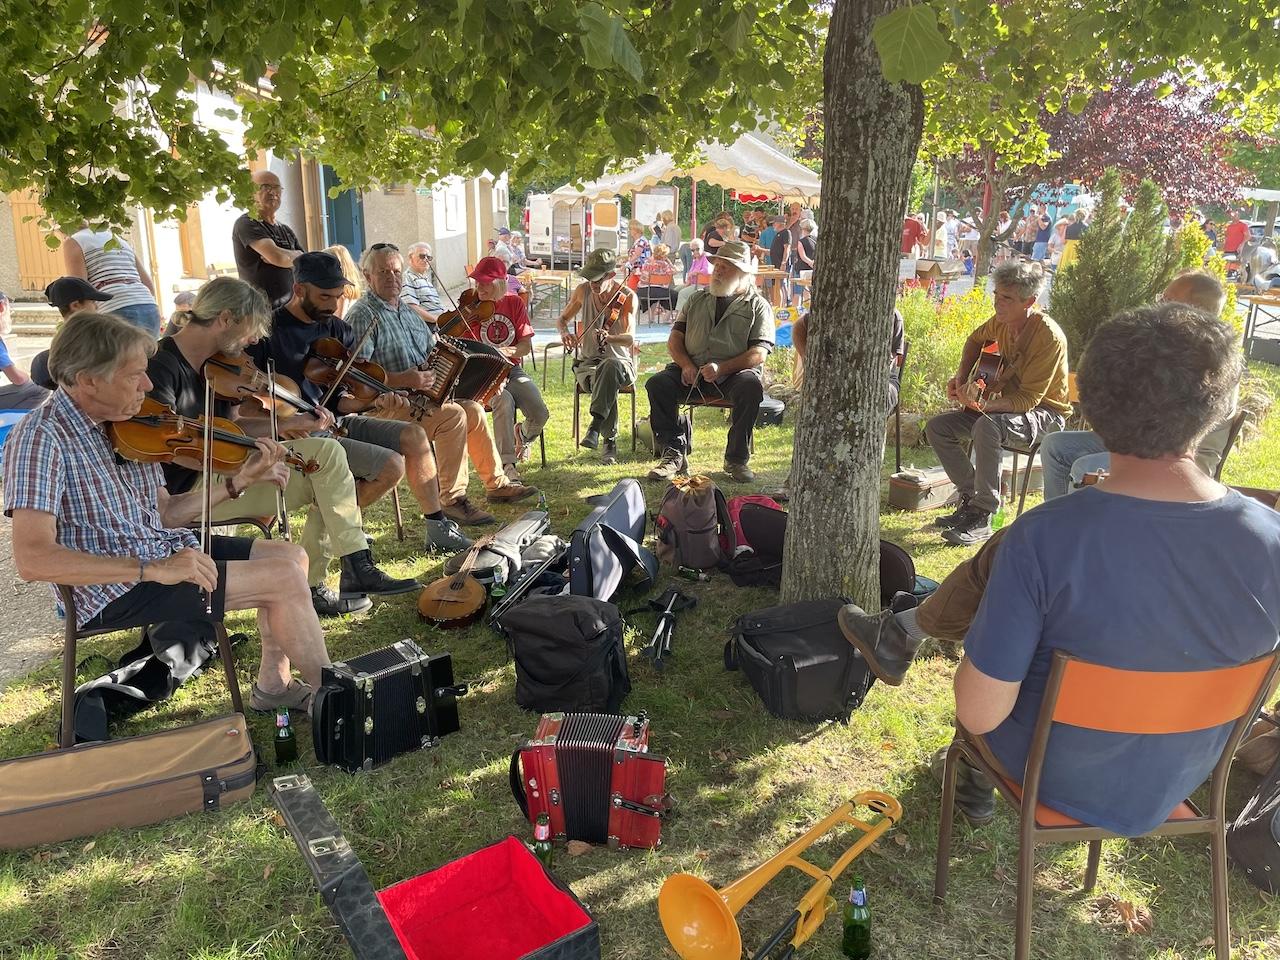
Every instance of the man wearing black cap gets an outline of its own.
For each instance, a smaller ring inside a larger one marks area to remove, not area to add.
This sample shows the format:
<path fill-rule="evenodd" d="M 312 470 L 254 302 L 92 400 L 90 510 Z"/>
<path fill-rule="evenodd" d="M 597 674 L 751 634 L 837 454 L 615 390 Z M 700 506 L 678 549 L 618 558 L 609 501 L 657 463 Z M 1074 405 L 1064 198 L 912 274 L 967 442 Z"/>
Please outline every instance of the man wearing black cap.
<path fill-rule="evenodd" d="M 66 276 L 58 278 L 47 285 L 44 292 L 48 303 L 58 309 L 63 319 L 80 310 L 97 310 L 97 303 L 112 300 L 112 295 L 99 290 L 83 278 Z"/>
<path fill-rule="evenodd" d="M 334 414 L 341 416 L 344 435 L 339 441 L 347 454 L 350 470 L 356 479 L 357 504 L 364 508 L 391 490 L 404 475 L 425 516 L 427 552 L 455 552 L 472 544 L 442 511 L 436 461 L 423 426 L 399 418 L 408 405 L 398 393 L 378 397 L 368 417 L 353 414 L 364 406 L 341 389 L 332 396 L 328 408 L 318 406 L 316 415 L 301 413 L 279 421 L 282 436 L 304 436 L 334 427 Z M 308 350 L 316 340 L 327 337 L 338 339 L 350 350 L 356 343 L 350 327 L 334 313 L 348 283 L 337 257 L 325 252 L 302 253 L 294 263 L 293 297 L 273 312 L 270 333 L 247 351 L 263 370 L 270 360 L 278 373 L 297 381 L 306 401 L 319 405 L 328 389 L 306 380 L 304 371 Z M 441 436 L 440 442 L 453 442 L 460 450 L 465 442 L 464 414 L 454 409 L 453 439 Z"/>

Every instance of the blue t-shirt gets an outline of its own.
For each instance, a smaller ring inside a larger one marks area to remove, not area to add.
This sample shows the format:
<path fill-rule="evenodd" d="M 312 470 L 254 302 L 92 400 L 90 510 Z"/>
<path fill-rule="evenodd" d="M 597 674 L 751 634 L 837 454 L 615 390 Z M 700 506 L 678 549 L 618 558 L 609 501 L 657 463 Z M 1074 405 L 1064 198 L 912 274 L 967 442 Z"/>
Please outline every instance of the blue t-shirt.
<path fill-rule="evenodd" d="M 1052 221 L 1045 218 L 1037 222 L 1039 223 L 1035 237 L 1035 243 L 1048 243 L 1052 234 L 1053 226 Z"/>
<path fill-rule="evenodd" d="M 771 249 L 773 241 L 777 231 L 774 226 L 770 225 L 761 232 L 758 243 L 763 248 L 767 250 Z"/>
<path fill-rule="evenodd" d="M 6 369 L 14 364 L 7 347 L 2 339 L 0 339 L 0 369 Z"/>
<path fill-rule="evenodd" d="M 1233 491 L 1215 501 L 1188 503 L 1149 501 L 1087 488 L 1072 496 L 1047 502 L 1014 522 L 1000 544 L 983 600 L 965 640 L 966 654 L 978 670 L 995 679 L 1022 684 L 1012 715 L 985 737 L 994 755 L 1020 781 L 1055 650 L 1107 666 L 1155 671 L 1196 671 L 1237 665 L 1275 649 L 1280 631 L 1280 514 Z M 1125 836 L 1137 836 L 1156 827 L 1209 776 L 1230 731 L 1229 725 L 1180 735 L 1128 735 L 1091 731 L 1059 724 L 1051 731 L 1039 800 L 1057 811 Z"/>

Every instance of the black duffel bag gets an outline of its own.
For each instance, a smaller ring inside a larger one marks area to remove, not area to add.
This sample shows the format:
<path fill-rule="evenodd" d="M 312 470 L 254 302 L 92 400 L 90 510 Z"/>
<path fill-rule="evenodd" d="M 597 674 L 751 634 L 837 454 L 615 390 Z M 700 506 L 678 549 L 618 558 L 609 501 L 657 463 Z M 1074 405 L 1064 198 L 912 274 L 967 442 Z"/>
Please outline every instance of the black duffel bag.
<path fill-rule="evenodd" d="M 541 713 L 565 711 L 616 713 L 631 688 L 624 645 L 622 618 L 616 605 L 589 597 L 567 595 L 533 596 L 504 613 L 498 623 L 512 653 L 516 672 L 516 703 L 526 709 Z"/>
<path fill-rule="evenodd" d="M 1226 832 L 1228 853 L 1232 862 L 1241 869 L 1255 886 L 1270 893 L 1280 893 L 1280 759 L 1278 759 Z"/>
<path fill-rule="evenodd" d="M 817 720 L 835 719 L 847 723 L 875 680 L 865 661 L 842 634 L 836 620 L 837 611 L 848 601 L 840 599 L 825 599 L 777 606 L 751 612 L 739 618 L 725 649 L 725 669 L 742 669 L 771 714 L 784 719 Z"/>

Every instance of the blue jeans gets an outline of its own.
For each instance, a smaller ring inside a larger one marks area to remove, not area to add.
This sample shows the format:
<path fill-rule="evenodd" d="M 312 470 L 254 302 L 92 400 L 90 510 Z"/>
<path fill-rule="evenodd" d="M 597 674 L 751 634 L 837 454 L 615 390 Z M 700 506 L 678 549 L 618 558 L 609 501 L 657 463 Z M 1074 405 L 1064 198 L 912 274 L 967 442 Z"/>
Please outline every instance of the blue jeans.
<path fill-rule="evenodd" d="M 1071 483 L 1079 478 L 1072 466 L 1082 458 L 1092 459 L 1100 454 L 1109 459 L 1105 446 L 1097 434 L 1091 431 L 1060 431 L 1043 436 L 1040 448 L 1042 464 L 1044 497 L 1046 501 L 1066 495 L 1072 488 Z M 1097 469 L 1097 464 L 1086 469 Z"/>
<path fill-rule="evenodd" d="M 1032 259 L 1038 261 L 1042 261 L 1046 259 L 1047 255 L 1047 242 L 1036 242 L 1033 244 Z"/>
<path fill-rule="evenodd" d="M 161 318 L 158 306 L 154 303 L 139 303 L 111 309 L 108 302 L 104 309 L 126 320 L 135 326 L 148 331 L 158 338 L 161 328 Z"/>

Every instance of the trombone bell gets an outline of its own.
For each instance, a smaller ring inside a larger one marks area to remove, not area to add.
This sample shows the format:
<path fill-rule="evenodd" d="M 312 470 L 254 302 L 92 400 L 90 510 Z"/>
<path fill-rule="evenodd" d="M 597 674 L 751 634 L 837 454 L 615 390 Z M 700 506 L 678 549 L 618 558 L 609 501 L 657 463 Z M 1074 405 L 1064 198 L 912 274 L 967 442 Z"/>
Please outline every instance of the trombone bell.
<path fill-rule="evenodd" d="M 741 960 L 742 942 L 733 912 L 718 891 L 705 881 L 688 873 L 669 876 L 660 890 L 658 908 L 664 932 L 672 946 L 683 960 Z"/>

